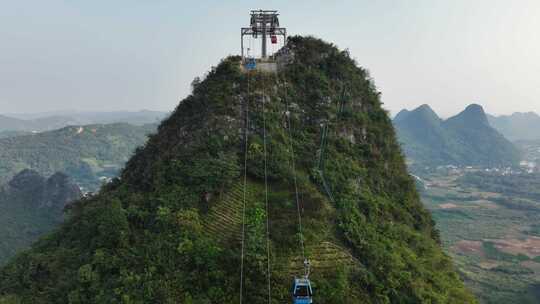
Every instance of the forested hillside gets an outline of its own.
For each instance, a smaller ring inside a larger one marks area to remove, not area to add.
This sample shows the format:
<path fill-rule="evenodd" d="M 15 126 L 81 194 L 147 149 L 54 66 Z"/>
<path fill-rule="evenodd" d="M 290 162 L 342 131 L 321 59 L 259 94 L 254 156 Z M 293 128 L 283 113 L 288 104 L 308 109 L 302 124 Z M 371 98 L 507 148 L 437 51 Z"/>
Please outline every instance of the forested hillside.
<path fill-rule="evenodd" d="M 80 199 L 81 193 L 78 187 L 63 173 L 58 173 L 46 178 L 34 171 L 24 170 L 18 174 L 8 183 L 0 187 L 0 265 L 2 265 L 17 252 L 28 247 L 42 235 L 50 231 L 62 222 L 64 207 L 74 200 Z"/>
<path fill-rule="evenodd" d="M 100 177 L 115 177 L 124 164 L 132 155 L 136 147 L 142 145 L 147 140 L 147 135 L 155 131 L 156 125 L 135 126 L 127 124 L 117 123 L 119 124 L 99 125 L 73 126 L 53 131 L 27 135 L 11 137 L 0 139 L 0 184 L 4 183 L 23 169 L 32 169 L 44 176 L 48 176 L 58 171 L 64 172 L 71 177 L 87 191 L 95 191 L 101 184 Z"/>
<path fill-rule="evenodd" d="M 451 260 L 442 252 L 431 215 L 423 207 L 407 170 L 388 115 L 381 107 L 379 95 L 366 70 L 357 66 L 348 53 L 315 38 L 289 37 L 287 48 L 293 59 L 277 74 L 243 73 L 239 65 L 240 57 L 228 57 L 211 70 L 203 81 L 195 83 L 193 93 L 179 104 L 174 113 L 159 126 L 158 131 L 128 162 L 119 179 L 108 185 L 96 196 L 76 203 L 71 210 L 72 216 L 60 229 L 44 238 L 0 270 L 0 302 L 11 303 L 238 303 L 240 281 L 242 212 L 245 201 L 245 246 L 244 303 L 265 303 L 267 299 L 267 274 L 270 278 L 272 304 L 289 302 L 292 277 L 301 274 L 302 251 L 299 240 L 304 240 L 306 255 L 312 263 L 312 278 L 317 303 L 476 303 L 454 270 Z M 296 198 L 301 212 L 303 235 L 298 230 Z M 265 207 L 265 175 L 268 179 L 268 208 Z M 244 184 L 244 160 L 247 165 L 247 180 Z M 247 128 L 248 143 L 245 147 L 244 133 Z M 266 227 L 271 238 L 266 244 Z M 270 249 L 270 260 L 266 254 L 267 244 Z"/>
<path fill-rule="evenodd" d="M 428 105 L 423 105 L 412 111 L 403 110 L 395 117 L 393 122 L 406 156 L 416 165 L 424 166 L 429 165 L 434 166 L 443 165 L 476 166 L 498 167 L 516 165 L 520 159 L 520 153 L 515 146 L 489 125 L 486 115 L 481 106 L 472 104 L 459 114 L 444 120 L 440 119 Z"/>

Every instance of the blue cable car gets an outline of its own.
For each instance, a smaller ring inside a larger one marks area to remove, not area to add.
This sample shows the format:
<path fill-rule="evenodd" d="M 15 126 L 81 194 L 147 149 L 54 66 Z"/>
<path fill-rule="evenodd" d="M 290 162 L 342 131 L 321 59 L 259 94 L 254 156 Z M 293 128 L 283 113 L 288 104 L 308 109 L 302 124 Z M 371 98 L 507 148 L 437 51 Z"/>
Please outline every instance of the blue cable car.
<path fill-rule="evenodd" d="M 256 67 L 256 59 L 254 58 L 247 58 L 245 65 L 245 68 L 248 70 L 254 70 Z"/>
<path fill-rule="evenodd" d="M 295 278 L 292 292 L 293 304 L 312 304 L 313 302 L 312 296 L 313 294 L 311 284 L 309 279 L 307 278 Z"/>

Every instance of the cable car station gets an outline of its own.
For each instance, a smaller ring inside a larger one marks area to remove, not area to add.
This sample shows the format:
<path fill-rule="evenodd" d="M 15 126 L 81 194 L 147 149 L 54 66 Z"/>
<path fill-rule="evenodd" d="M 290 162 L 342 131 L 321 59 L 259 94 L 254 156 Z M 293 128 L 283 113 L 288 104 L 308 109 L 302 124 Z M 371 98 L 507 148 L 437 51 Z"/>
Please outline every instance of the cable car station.
<path fill-rule="evenodd" d="M 286 41 L 287 35 L 286 28 L 280 27 L 278 13 L 276 10 L 252 10 L 250 14 L 250 26 L 241 28 L 241 49 L 242 67 L 244 71 L 254 70 L 268 72 L 277 72 L 278 68 L 277 52 L 268 57 L 268 39 L 273 47 L 277 46 L 279 41 L 278 37 L 281 37 L 282 44 L 280 47 L 284 46 Z M 258 58 L 251 54 L 252 48 L 251 41 L 257 39 L 261 39 L 261 52 Z M 250 39 L 246 49 L 244 42 L 245 35 Z"/>

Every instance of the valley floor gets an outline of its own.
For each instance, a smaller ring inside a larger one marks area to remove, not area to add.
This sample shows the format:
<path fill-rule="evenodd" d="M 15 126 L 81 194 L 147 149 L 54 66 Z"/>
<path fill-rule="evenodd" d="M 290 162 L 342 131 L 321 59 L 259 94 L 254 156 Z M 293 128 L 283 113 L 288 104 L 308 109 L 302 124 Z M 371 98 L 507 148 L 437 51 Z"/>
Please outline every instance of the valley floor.
<path fill-rule="evenodd" d="M 503 174 L 499 172 L 492 172 L 468 170 L 462 171 L 455 170 L 430 174 L 425 176 L 420 190 L 424 204 L 430 209 L 440 231 L 445 250 L 452 256 L 467 285 L 478 297 L 482 303 L 521 303 L 540 303 L 540 196 L 536 192 L 540 187 L 540 174 Z"/>

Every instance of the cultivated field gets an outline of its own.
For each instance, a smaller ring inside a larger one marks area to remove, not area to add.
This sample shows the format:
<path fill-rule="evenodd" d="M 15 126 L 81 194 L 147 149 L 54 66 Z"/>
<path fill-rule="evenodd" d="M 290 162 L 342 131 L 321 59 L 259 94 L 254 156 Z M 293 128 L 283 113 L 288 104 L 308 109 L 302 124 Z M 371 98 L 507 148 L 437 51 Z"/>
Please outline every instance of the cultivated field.
<path fill-rule="evenodd" d="M 444 173 L 432 174 L 427 177 L 421 191 L 423 202 L 432 212 L 446 250 L 453 258 L 468 287 L 481 299 L 482 303 L 540 303 L 539 293 L 540 289 L 540 197 L 536 197 L 535 188 L 540 189 L 540 176 L 534 179 L 529 175 L 490 176 L 484 172 L 464 172 L 457 174 Z"/>

